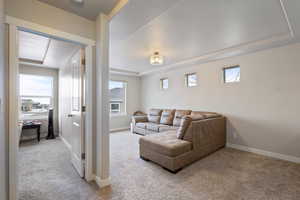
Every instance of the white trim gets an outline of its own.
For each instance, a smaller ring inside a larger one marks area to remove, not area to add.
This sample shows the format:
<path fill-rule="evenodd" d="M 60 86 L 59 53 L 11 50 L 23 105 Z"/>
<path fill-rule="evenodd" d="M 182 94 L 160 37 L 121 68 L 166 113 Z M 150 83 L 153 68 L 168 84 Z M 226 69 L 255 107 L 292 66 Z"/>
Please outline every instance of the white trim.
<path fill-rule="evenodd" d="M 235 144 L 229 143 L 227 143 L 226 146 L 232 148 L 244 151 L 258 154 L 274 158 L 288 161 L 296 163 L 300 163 L 300 157 L 297 157 L 283 154 L 267 151 L 250 147 L 242 145 Z"/>
<path fill-rule="evenodd" d="M 111 185 L 110 177 L 106 179 L 101 179 L 100 177 L 96 176 L 95 177 L 95 181 L 99 187 L 100 188 L 106 187 L 110 185 Z"/>
<path fill-rule="evenodd" d="M 20 61 L 19 62 L 20 65 L 33 66 L 41 67 L 51 69 L 58 69 L 61 67 L 57 66 L 51 66 L 43 64 L 32 63 L 28 62 Z"/>
<path fill-rule="evenodd" d="M 19 127 L 18 123 L 19 119 L 19 111 L 18 90 L 19 86 L 18 81 L 19 83 L 18 76 L 19 71 L 18 62 L 18 36 L 17 27 L 13 25 L 9 25 L 9 102 L 9 129 L 8 127 L 9 133 L 9 200 L 18 200 L 18 160 L 19 138 Z"/>
<path fill-rule="evenodd" d="M 110 74 L 123 75 L 130 76 L 134 76 L 138 77 L 139 76 L 139 72 L 124 70 L 112 68 L 110 68 Z"/>
<path fill-rule="evenodd" d="M 288 14 L 283 1 L 286 1 L 284 0 L 279 0 L 281 8 L 282 11 L 287 24 L 290 32 L 291 36 L 294 37 L 294 31 L 292 27 L 291 23 L 289 19 Z"/>
<path fill-rule="evenodd" d="M 6 18 L 6 23 L 9 24 L 15 25 L 15 26 L 24 28 L 36 31 L 64 39 L 81 43 L 81 44 L 90 45 L 94 46 L 96 41 L 86 38 L 80 36 L 65 32 L 61 31 L 45 26 L 27 21 L 25 21 L 25 20 L 13 17 L 7 15 Z"/>
<path fill-rule="evenodd" d="M 110 13 L 109 12 L 108 19 L 110 20 L 116 15 L 117 15 L 120 10 L 127 4 L 129 0 L 119 0 L 119 1 L 115 7 L 114 7 Z"/>
<path fill-rule="evenodd" d="M 71 153 L 71 148 L 72 148 L 70 144 L 64 137 L 60 135 L 59 137 L 65 145 L 69 150 Z"/>
<path fill-rule="evenodd" d="M 128 127 L 124 127 L 120 128 L 110 129 L 110 133 L 114 132 L 118 132 L 127 130 L 131 130 L 130 129 L 129 125 Z"/>
<path fill-rule="evenodd" d="M 93 180 L 93 140 L 94 136 L 93 131 L 93 113 L 94 111 L 92 106 L 95 104 L 94 101 L 93 96 L 94 90 L 93 81 L 94 83 L 93 76 L 93 51 L 92 46 L 88 45 L 85 49 L 85 54 L 86 66 L 85 76 L 86 74 L 85 95 L 86 100 L 85 104 L 86 108 L 85 119 L 85 143 L 86 141 L 85 148 L 86 159 L 85 162 L 85 178 L 88 182 Z"/>

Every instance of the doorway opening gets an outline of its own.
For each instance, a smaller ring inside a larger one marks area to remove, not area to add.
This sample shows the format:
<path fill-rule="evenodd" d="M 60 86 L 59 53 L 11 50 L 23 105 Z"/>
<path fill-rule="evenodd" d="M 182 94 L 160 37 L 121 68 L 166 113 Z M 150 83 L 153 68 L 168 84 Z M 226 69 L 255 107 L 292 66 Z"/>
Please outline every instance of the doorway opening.
<path fill-rule="evenodd" d="M 81 45 L 51 38 L 46 36 L 20 30 L 18 30 L 19 42 L 19 51 L 18 55 L 19 67 L 19 88 L 20 110 L 19 114 L 20 124 L 20 144 L 19 159 L 20 163 L 19 174 L 19 191 L 20 199 L 33 198 L 39 195 L 36 191 L 43 191 L 45 190 L 53 196 L 57 190 L 62 185 L 67 185 L 68 181 L 76 179 L 76 176 L 85 177 L 84 166 L 84 142 L 85 138 L 84 129 L 84 117 L 85 97 L 84 90 L 85 64 L 84 51 Z M 73 171 L 79 173 L 66 173 Z M 44 184 L 48 188 L 43 188 Z"/>
<path fill-rule="evenodd" d="M 34 199 L 42 194 L 51 195 L 51 200 L 56 194 L 59 199 L 64 199 L 64 195 L 80 195 L 77 188 L 92 180 L 92 125 L 91 121 L 92 109 L 86 105 L 86 101 L 91 101 L 92 91 L 87 85 L 92 81 L 91 71 L 92 45 L 69 40 L 29 29 L 9 25 L 9 55 L 10 77 L 9 81 L 10 115 L 10 167 L 10 199 Z M 63 185 L 70 185 L 64 188 L 70 191 L 60 191 Z M 13 122 L 17 122 L 17 128 Z"/>

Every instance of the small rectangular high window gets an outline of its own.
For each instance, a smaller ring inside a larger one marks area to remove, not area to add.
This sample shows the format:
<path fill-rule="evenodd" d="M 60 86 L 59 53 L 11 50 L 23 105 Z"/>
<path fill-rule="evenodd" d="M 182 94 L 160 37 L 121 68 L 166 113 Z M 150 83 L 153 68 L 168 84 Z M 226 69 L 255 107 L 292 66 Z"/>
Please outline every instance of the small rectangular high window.
<path fill-rule="evenodd" d="M 161 89 L 165 90 L 169 88 L 168 78 L 162 78 L 161 80 L 160 78 Z"/>
<path fill-rule="evenodd" d="M 237 66 L 227 67 L 223 69 L 224 84 L 225 83 L 231 83 L 240 82 L 240 67 L 238 64 Z"/>
<path fill-rule="evenodd" d="M 191 74 L 186 74 L 185 77 L 186 86 L 189 87 L 193 87 L 197 86 L 197 74 L 195 73 L 189 73 Z"/>

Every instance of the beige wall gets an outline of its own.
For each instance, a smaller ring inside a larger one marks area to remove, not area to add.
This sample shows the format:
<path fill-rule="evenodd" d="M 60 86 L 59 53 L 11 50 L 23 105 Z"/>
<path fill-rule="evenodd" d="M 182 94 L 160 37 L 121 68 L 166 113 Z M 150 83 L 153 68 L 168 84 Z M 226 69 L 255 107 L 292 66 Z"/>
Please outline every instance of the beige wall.
<path fill-rule="evenodd" d="M 209 63 L 186 67 L 163 73 L 143 77 L 141 83 L 141 99 L 142 109 L 145 111 L 153 107 L 162 108 L 171 108 L 214 111 L 224 114 L 228 119 L 228 142 L 247 146 L 259 149 L 293 156 L 300 157 L 300 127 L 299 118 L 300 108 L 299 104 L 300 100 L 300 94 L 299 90 L 300 84 L 300 43 L 288 46 L 262 51 L 247 55 L 231 58 Z M 222 84 L 222 68 L 226 66 L 237 65 L 241 66 L 241 82 L 237 84 Z M 193 88 L 186 88 L 184 81 L 184 74 L 188 72 L 197 72 L 198 76 L 198 86 Z M 169 77 L 169 89 L 165 91 L 160 90 L 159 79 L 163 77 Z"/>
<path fill-rule="evenodd" d="M 8 188 L 8 139 L 6 129 L 6 114 L 4 108 L 5 110 L 5 91 L 6 93 L 5 84 L 6 86 L 5 79 L 6 70 L 5 63 L 5 54 L 4 50 L 5 48 L 4 39 L 5 35 L 4 18 L 4 9 L 3 0 L 0 0 L 0 97 L 1 101 L 0 108 L 0 159 L 0 200 L 4 200 L 8 199 L 8 192 L 7 194 Z"/>
<path fill-rule="evenodd" d="M 63 10 L 35 0 L 5 0 L 6 5 L 6 14 L 10 16 L 18 18 L 38 24 L 49 27 L 66 32 L 79 35 L 91 39 L 95 39 L 95 22 L 88 20 L 84 18 Z"/>
<path fill-rule="evenodd" d="M 124 81 L 127 83 L 126 96 L 126 111 L 127 111 L 125 115 L 122 114 L 118 116 L 111 116 L 110 119 L 110 130 L 113 130 L 125 128 L 129 128 L 130 126 L 131 117 L 134 112 L 140 109 L 140 97 L 139 93 L 140 89 L 140 78 L 138 77 L 121 75 L 117 75 L 111 74 L 110 76 L 110 80 Z"/>
<path fill-rule="evenodd" d="M 20 74 L 29 74 L 34 75 L 49 76 L 53 77 L 53 81 L 54 97 L 53 103 L 54 107 L 54 130 L 57 134 L 59 132 L 58 121 L 58 107 L 59 109 L 58 102 L 58 90 L 59 86 L 58 79 L 58 69 L 45 68 L 32 66 L 28 65 L 21 65 L 20 64 L 19 69 Z M 47 123 L 47 120 L 42 120 L 43 122 L 41 133 L 46 133 L 48 132 L 47 128 L 48 126 L 44 124 Z M 40 118 L 43 119 L 45 118 Z M 28 132 L 30 131 L 29 129 Z"/>

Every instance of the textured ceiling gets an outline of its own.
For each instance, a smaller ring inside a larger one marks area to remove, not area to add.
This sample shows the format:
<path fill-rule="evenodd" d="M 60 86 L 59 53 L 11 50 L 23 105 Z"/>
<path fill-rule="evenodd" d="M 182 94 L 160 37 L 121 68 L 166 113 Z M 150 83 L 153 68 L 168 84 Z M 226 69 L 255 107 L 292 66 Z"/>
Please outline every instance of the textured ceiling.
<path fill-rule="evenodd" d="M 26 61 L 25 62 L 21 60 L 21 62 L 41 67 L 55 68 L 59 68 L 65 64 L 70 58 L 80 47 L 79 45 L 68 42 L 53 39 L 21 31 L 20 30 L 19 37 L 19 55 L 26 55 L 26 59 L 34 61 L 41 61 L 43 64 L 37 64 L 36 62 Z M 47 46 L 48 47 L 44 48 L 45 45 L 40 45 L 46 42 L 43 41 L 47 41 Z M 31 52 L 29 53 L 20 53 L 22 52 Z"/>
<path fill-rule="evenodd" d="M 209 57 L 220 58 L 228 56 L 233 56 L 249 52 L 272 47 L 276 45 L 282 45 L 292 41 L 295 42 L 299 35 L 300 13 L 297 11 L 300 6 L 300 1 L 272 0 L 209 0 L 167 0 L 163 1 L 155 0 L 131 0 L 112 20 L 110 24 L 111 37 L 110 44 L 110 67 L 116 69 L 134 71 L 142 74 L 151 71 L 185 63 L 189 63 L 189 61 L 204 61 Z M 151 66 L 149 63 L 149 57 L 155 51 L 159 51 L 165 58 L 165 63 L 161 66 Z"/>
<path fill-rule="evenodd" d="M 114 7 L 118 2 L 118 0 L 83 0 L 83 4 L 74 2 L 76 1 L 70 0 L 38 0 L 40 1 L 48 4 L 65 10 L 86 18 L 91 20 L 95 20 L 97 16 L 98 16 L 100 12 L 107 14 L 109 14 Z"/>

